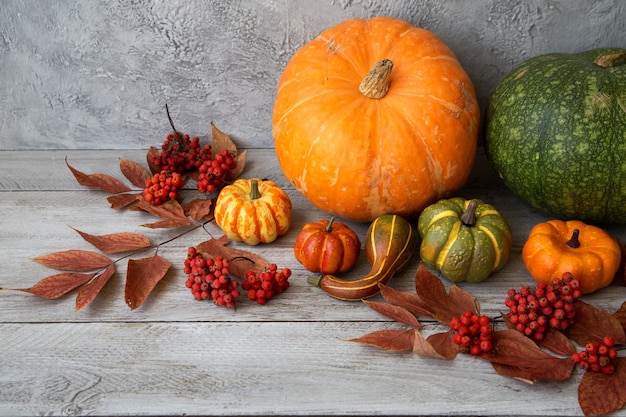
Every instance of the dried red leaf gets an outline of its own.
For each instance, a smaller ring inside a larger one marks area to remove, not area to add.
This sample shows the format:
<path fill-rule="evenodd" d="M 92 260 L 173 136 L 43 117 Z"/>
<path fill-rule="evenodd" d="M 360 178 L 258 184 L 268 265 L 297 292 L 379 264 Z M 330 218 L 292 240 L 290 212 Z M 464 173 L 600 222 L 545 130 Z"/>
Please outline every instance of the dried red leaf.
<path fill-rule="evenodd" d="M 114 264 L 110 264 L 106 269 L 101 272 L 89 282 L 81 287 L 78 292 L 75 303 L 75 309 L 78 311 L 87 306 L 92 302 L 109 280 L 115 273 L 115 268 Z"/>
<path fill-rule="evenodd" d="M 237 147 L 228 135 L 219 130 L 212 122 L 211 127 L 212 138 L 211 149 L 213 157 L 223 150 L 227 150 L 231 152 L 236 155 L 237 153 Z"/>
<path fill-rule="evenodd" d="M 589 342 L 594 341 L 599 342 L 606 336 L 611 336 L 615 338 L 616 343 L 626 343 L 626 337 L 624 328 L 618 319 L 613 315 L 578 299 L 575 304 L 575 322 L 569 329 L 567 334 L 573 340 L 580 345 L 584 345 Z"/>
<path fill-rule="evenodd" d="M 118 253 L 132 251 L 147 248 L 151 246 L 150 240 L 146 237 L 140 234 L 125 232 L 102 235 L 92 235 L 73 228 L 71 229 L 75 230 L 86 241 L 105 253 Z"/>
<path fill-rule="evenodd" d="M 64 272 L 44 278 L 31 287 L 27 288 L 15 289 L 18 291 L 26 292 L 47 299 L 56 299 L 79 287 L 90 280 L 96 273 L 86 274 Z"/>
<path fill-rule="evenodd" d="M 105 174 L 86 174 L 72 167 L 68 162 L 66 157 L 65 161 L 66 164 L 73 174 L 79 184 L 87 187 L 96 189 L 115 194 L 131 191 L 131 189 L 115 178 Z"/>
<path fill-rule="evenodd" d="M 112 209 L 118 210 L 129 206 L 137 201 L 142 198 L 142 193 L 123 193 L 107 197 L 107 200 L 110 204 Z"/>
<path fill-rule="evenodd" d="M 495 353 L 482 355 L 481 357 L 490 361 L 499 374 L 520 379 L 531 383 L 543 379 L 557 381 L 564 380 L 570 377 L 574 364 L 571 358 L 560 358 L 553 356 L 539 348 L 533 341 L 516 330 L 507 329 L 494 332 Z"/>
<path fill-rule="evenodd" d="M 454 359 L 461 350 L 461 346 L 453 342 L 453 337 L 455 332 L 451 331 L 446 332 L 438 333 L 429 336 L 426 340 L 442 359 Z"/>
<path fill-rule="evenodd" d="M 196 247 L 197 251 L 202 253 L 206 256 L 211 257 L 221 256 L 230 261 L 230 273 L 244 280 L 247 270 L 251 270 L 258 274 L 269 268 L 270 263 L 260 256 L 256 254 L 246 251 L 237 249 L 227 246 L 229 239 L 225 235 L 217 239 L 211 239 L 201 243 Z"/>
<path fill-rule="evenodd" d="M 182 206 L 185 214 L 192 219 L 197 221 L 208 218 L 211 218 L 213 213 L 214 201 L 213 199 L 195 199 L 187 203 Z"/>
<path fill-rule="evenodd" d="M 436 348 L 426 339 L 423 336 L 419 331 L 415 331 L 414 339 L 413 352 L 414 353 L 420 356 L 432 357 L 433 358 L 442 359 L 446 358 L 441 354 L 440 354 Z"/>
<path fill-rule="evenodd" d="M 171 266 L 171 263 L 157 254 L 154 256 L 137 260 L 131 259 L 128 263 L 125 291 L 125 301 L 132 311 L 142 305 L 156 285 L 165 275 Z"/>
<path fill-rule="evenodd" d="M 567 336 L 561 332 L 553 328 L 548 328 L 544 335 L 544 337 L 541 341 L 535 342 L 539 345 L 547 349 L 556 354 L 567 356 L 570 356 L 577 351 L 576 349 Z M 515 325 L 512 324 L 507 314 L 501 313 L 504 322 L 509 329 L 515 329 Z"/>
<path fill-rule="evenodd" d="M 245 168 L 245 162 L 247 153 L 246 149 L 236 156 L 236 165 L 235 169 L 231 172 L 232 178 L 238 178 L 243 172 Z"/>
<path fill-rule="evenodd" d="M 142 189 L 145 187 L 145 184 L 151 177 L 150 173 L 142 166 L 138 163 L 134 161 L 121 158 L 119 158 L 120 162 L 120 169 L 123 175 L 134 185 Z"/>
<path fill-rule="evenodd" d="M 389 318 L 417 329 L 421 329 L 421 325 L 415 315 L 408 310 L 402 307 L 388 303 L 373 301 L 363 300 L 364 303 L 377 312 Z"/>
<path fill-rule="evenodd" d="M 148 150 L 146 157 L 147 163 L 151 173 L 155 174 L 160 172 L 160 168 L 155 164 L 154 164 L 153 160 L 157 160 L 160 159 L 160 152 L 154 147 L 150 147 Z"/>
<path fill-rule="evenodd" d="M 417 295 L 426 305 L 428 311 L 432 312 L 431 317 L 443 324 L 449 324 L 452 318 L 461 316 L 464 311 L 471 311 L 477 313 L 477 308 L 478 304 L 473 296 L 455 285 L 452 285 L 448 294 L 441 279 L 428 270 L 423 263 L 421 263 L 416 274 L 415 282 Z"/>
<path fill-rule="evenodd" d="M 348 340 L 350 342 L 365 344 L 390 351 L 400 352 L 405 351 L 412 351 L 413 349 L 415 337 L 419 332 L 413 329 L 398 330 L 392 329 L 376 331 L 357 338 Z"/>
<path fill-rule="evenodd" d="M 421 315 L 423 316 L 432 317 L 433 313 L 425 302 L 416 294 L 408 292 L 396 290 L 394 288 L 384 284 L 379 284 L 381 296 L 388 302 L 403 307 L 417 316 Z"/>
<path fill-rule="evenodd" d="M 619 357 L 614 360 L 615 368 L 615 372 L 610 375 L 594 372 L 585 372 L 578 387 L 578 401 L 582 410 L 585 415 L 604 415 L 620 409 L 626 404 L 626 358 Z"/>
<path fill-rule="evenodd" d="M 95 252 L 83 250 L 65 250 L 33 258 L 33 260 L 41 264 L 54 269 L 79 272 L 86 272 L 106 267 L 114 261 L 105 256 Z"/>
<path fill-rule="evenodd" d="M 166 220 L 149 224 L 143 224 L 142 227 L 157 228 L 169 228 L 185 226 L 191 224 L 191 220 L 187 218 L 182 207 L 178 201 L 174 200 L 170 200 L 160 205 L 153 205 L 142 198 L 131 208 L 131 210 L 138 211 L 143 211 Z"/>

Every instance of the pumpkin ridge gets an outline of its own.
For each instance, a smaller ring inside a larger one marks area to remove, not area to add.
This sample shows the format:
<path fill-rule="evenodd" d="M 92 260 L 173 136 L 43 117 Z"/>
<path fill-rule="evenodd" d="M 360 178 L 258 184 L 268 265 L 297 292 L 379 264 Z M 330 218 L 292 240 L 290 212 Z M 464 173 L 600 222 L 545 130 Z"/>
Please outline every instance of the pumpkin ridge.
<path fill-rule="evenodd" d="M 491 231 L 487 228 L 481 225 L 478 225 L 479 229 L 488 237 L 492 244 L 494 248 L 495 252 L 495 256 L 493 264 L 493 269 L 495 270 L 499 266 L 501 259 L 501 251 L 500 247 L 496 238 Z"/>
<path fill-rule="evenodd" d="M 437 258 L 436 263 L 437 268 L 441 269 L 444 263 L 448 256 L 448 254 L 452 246 L 455 242 L 458 236 L 459 232 L 461 228 L 461 222 L 462 221 L 458 220 L 451 229 L 446 242 L 441 249 Z"/>

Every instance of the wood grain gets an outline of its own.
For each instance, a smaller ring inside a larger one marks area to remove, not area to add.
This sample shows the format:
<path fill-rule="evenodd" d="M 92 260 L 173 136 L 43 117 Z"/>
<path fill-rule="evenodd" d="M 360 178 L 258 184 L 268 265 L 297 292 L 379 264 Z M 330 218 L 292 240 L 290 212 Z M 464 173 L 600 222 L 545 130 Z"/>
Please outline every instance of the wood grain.
<path fill-rule="evenodd" d="M 540 382 L 532 385 L 498 376 L 487 363 L 463 355 L 452 361 L 423 358 L 410 353 L 397 354 L 345 341 L 372 331 L 400 327 L 359 302 L 342 302 L 305 283 L 308 273 L 294 260 L 292 246 L 299 229 L 307 222 L 328 217 L 307 203 L 285 180 L 270 149 L 248 149 L 249 164 L 244 175 L 271 178 L 286 188 L 294 203 L 294 222 L 289 232 L 270 245 L 239 246 L 294 271 L 289 290 L 262 307 L 242 299 L 235 311 L 193 300 L 184 284 L 182 265 L 188 247 L 222 234 L 215 225 L 191 226 L 188 232 L 160 247 L 158 253 L 174 264 L 143 306 L 132 312 L 122 300 L 127 259 L 118 261 L 116 274 L 92 305 L 76 313 L 72 294 L 57 300 L 45 300 L 17 291 L 0 290 L 0 416 L 69 415 L 470 415 L 523 415 L 580 416 L 576 393 L 580 373 L 561 383 Z M 154 230 L 139 226 L 154 219 L 144 213 L 114 211 L 107 205 L 105 193 L 78 186 L 64 163 L 66 155 L 74 166 L 85 171 L 119 175 L 118 157 L 142 161 L 145 151 L 93 151 L 0 151 L 0 243 L 0 288 L 26 288 L 54 271 L 33 262 L 31 258 L 64 249 L 94 249 L 68 226 L 93 234 L 126 232 L 143 233 L 157 245 L 186 230 Z M 471 179 L 459 195 L 482 198 L 498 207 L 509 221 L 514 235 L 513 255 L 506 267 L 482 283 L 459 285 L 476 296 L 484 313 L 496 317 L 502 309 L 506 289 L 533 284 L 520 259 L 522 245 L 532 225 L 549 217 L 532 210 L 503 187 L 481 154 Z M 585 297 L 585 301 L 614 312 L 626 298 L 626 287 L 610 287 Z M 417 258 L 389 282 L 399 290 L 412 291 Z M 350 276 L 357 277 L 370 269 L 363 255 Z M 424 335 L 445 330 L 443 326 L 425 321 Z M 610 227 L 611 234 L 626 240 L 625 227 Z M 368 225 L 350 223 L 362 238 Z M 152 249 L 132 256 L 150 256 Z M 626 416 L 626 409 L 611 415 Z"/>

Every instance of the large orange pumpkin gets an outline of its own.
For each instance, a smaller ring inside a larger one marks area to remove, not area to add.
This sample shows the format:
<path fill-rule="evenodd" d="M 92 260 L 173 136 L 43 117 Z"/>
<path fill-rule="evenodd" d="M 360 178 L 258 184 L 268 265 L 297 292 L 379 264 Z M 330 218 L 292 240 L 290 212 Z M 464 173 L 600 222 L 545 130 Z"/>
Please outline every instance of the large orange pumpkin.
<path fill-rule="evenodd" d="M 424 207 L 459 190 L 467 180 L 474 161 L 480 117 L 473 84 L 451 50 L 432 33 L 395 18 L 377 17 L 349 20 L 328 29 L 297 51 L 285 69 L 279 82 L 273 115 L 273 132 L 277 157 L 286 178 L 319 209 L 337 216 L 356 221 L 370 221 L 381 215 L 391 213 L 414 219 Z"/>

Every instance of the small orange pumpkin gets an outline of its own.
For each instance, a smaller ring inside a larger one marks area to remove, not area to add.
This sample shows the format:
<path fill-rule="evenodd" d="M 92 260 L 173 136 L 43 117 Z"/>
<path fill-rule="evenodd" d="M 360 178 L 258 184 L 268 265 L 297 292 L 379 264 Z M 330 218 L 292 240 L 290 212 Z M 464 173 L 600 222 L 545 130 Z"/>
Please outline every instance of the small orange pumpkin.
<path fill-rule="evenodd" d="M 621 251 L 618 242 L 602 229 L 577 220 L 564 221 L 560 220 L 551 220 L 535 225 L 531 230 L 528 238 L 522 250 L 522 259 L 527 269 L 536 281 L 549 284 L 555 279 L 561 277 L 564 272 L 571 272 L 575 279 L 579 280 L 581 292 L 587 294 L 610 285 L 621 263 Z"/>
<path fill-rule="evenodd" d="M 271 181 L 264 181 L 257 178 L 250 179 L 238 179 L 233 184 L 226 186 L 221 190 L 216 202 L 214 213 L 215 220 L 218 225 L 231 240 L 240 241 L 252 245 L 256 245 L 261 242 L 268 243 L 287 232 L 291 224 L 292 203 L 288 195 L 278 185 Z"/>
<path fill-rule="evenodd" d="M 314 205 L 323 211 L 349 220 L 368 222 L 386 213 L 415 219 L 427 205 L 455 193 L 465 184 L 473 166 L 480 122 L 480 114 L 472 82 L 451 50 L 432 33 L 399 19 L 381 16 L 370 19 L 351 19 L 329 28 L 297 51 L 286 67 L 279 81 L 272 122 L 276 154 L 285 177 Z"/>
<path fill-rule="evenodd" d="M 306 269 L 314 273 L 331 274 L 346 272 L 353 267 L 360 253 L 361 242 L 357 234 L 344 223 L 336 222 L 334 216 L 329 220 L 322 220 L 318 222 L 306 224 L 298 235 L 294 245 L 294 256 Z"/>

